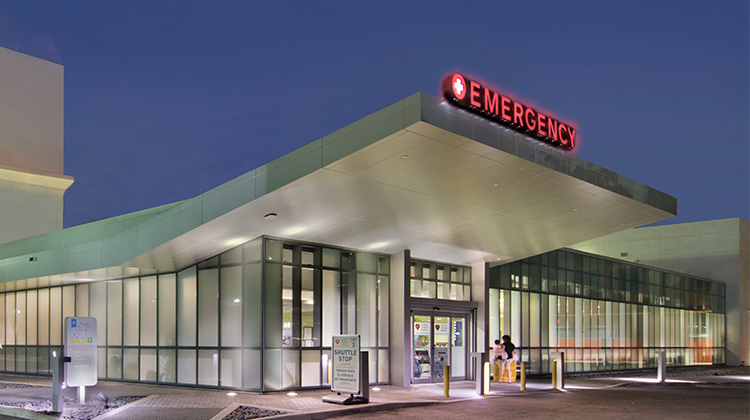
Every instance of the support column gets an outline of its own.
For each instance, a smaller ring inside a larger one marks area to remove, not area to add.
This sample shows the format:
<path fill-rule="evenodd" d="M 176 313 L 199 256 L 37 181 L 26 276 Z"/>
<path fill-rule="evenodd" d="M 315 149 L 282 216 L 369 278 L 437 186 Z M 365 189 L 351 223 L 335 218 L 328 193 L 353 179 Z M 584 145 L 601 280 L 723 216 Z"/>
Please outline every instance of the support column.
<path fill-rule="evenodd" d="M 471 288 L 472 292 L 471 300 L 478 303 L 476 325 L 476 344 L 478 352 L 489 352 L 489 310 L 488 306 L 489 302 L 489 263 L 481 263 L 472 266 L 471 271 L 472 278 L 471 281 Z"/>
<path fill-rule="evenodd" d="M 410 387 L 413 361 L 411 337 L 410 314 L 410 250 L 405 250 L 391 255 L 390 260 L 390 310 L 389 314 L 390 330 L 389 344 L 390 354 L 390 386 Z"/>

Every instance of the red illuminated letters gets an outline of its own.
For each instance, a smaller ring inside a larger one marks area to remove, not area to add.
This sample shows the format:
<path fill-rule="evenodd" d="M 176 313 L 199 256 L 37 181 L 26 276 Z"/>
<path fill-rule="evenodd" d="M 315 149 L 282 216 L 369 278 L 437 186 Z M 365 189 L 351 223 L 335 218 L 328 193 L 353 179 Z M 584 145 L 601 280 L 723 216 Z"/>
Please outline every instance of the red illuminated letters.
<path fill-rule="evenodd" d="M 452 103 L 484 117 L 554 146 L 567 150 L 573 149 L 576 144 L 576 129 L 565 123 L 560 122 L 536 110 L 510 98 L 493 91 L 476 81 L 468 79 L 460 74 L 456 73 L 446 77 L 443 82 L 443 92 L 446 99 Z"/>

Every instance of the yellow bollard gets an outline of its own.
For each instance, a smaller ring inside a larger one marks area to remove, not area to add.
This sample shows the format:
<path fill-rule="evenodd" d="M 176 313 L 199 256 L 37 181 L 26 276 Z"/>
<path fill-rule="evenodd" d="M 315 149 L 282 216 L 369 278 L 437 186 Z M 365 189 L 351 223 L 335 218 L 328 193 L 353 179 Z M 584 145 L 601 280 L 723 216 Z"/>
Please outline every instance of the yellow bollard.
<path fill-rule="evenodd" d="M 490 392 L 490 364 L 489 362 L 485 362 L 483 368 L 484 368 L 483 387 L 483 394 L 487 396 Z"/>
<path fill-rule="evenodd" d="M 552 385 L 553 389 L 557 389 L 557 360 L 553 360 L 552 365 Z"/>
<path fill-rule="evenodd" d="M 449 398 L 450 386 L 450 366 L 444 366 L 444 379 L 444 396 L 445 398 Z"/>
<path fill-rule="evenodd" d="M 526 362 L 521 362 L 521 379 L 520 377 L 521 382 L 520 386 L 520 390 L 525 390 L 526 388 Z"/>

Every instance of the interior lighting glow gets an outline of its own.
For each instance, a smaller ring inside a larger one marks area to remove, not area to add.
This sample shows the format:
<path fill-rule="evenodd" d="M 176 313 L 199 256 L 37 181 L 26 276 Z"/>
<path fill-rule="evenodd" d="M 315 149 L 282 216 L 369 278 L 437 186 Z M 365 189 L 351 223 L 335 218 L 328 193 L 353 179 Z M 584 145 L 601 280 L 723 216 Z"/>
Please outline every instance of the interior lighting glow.
<path fill-rule="evenodd" d="M 285 395 L 293 397 L 299 395 L 295 392 L 290 392 Z"/>
<path fill-rule="evenodd" d="M 292 235 L 300 233 L 306 230 L 306 227 L 302 227 L 298 226 L 296 227 L 292 227 L 288 229 L 283 232 L 284 235 Z"/>
<path fill-rule="evenodd" d="M 378 387 L 375 387 L 370 389 L 373 391 L 379 391 L 382 389 Z"/>
<path fill-rule="evenodd" d="M 378 249 L 386 246 L 390 243 L 387 241 L 383 241 L 379 242 L 373 243 L 369 245 L 368 244 L 368 248 L 373 249 Z"/>
<path fill-rule="evenodd" d="M 237 393 L 233 392 L 230 392 L 225 395 L 232 397 L 237 396 Z"/>

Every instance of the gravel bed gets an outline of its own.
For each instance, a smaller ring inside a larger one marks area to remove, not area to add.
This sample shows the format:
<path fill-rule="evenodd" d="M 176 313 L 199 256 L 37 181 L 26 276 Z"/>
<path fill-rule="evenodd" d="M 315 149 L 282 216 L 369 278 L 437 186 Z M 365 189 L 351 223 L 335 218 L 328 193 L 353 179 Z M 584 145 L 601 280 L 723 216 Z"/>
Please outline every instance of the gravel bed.
<path fill-rule="evenodd" d="M 80 405 L 76 399 L 65 397 L 63 411 L 59 412 L 52 411 L 52 401 L 50 400 L 16 398 L 0 400 L 0 405 L 10 407 L 21 408 L 25 410 L 69 420 L 89 420 L 112 410 L 146 397 L 140 396 L 126 396 L 124 397 L 109 398 L 106 402 L 97 398 L 87 399 L 86 404 Z"/>
<path fill-rule="evenodd" d="M 276 410 L 271 410 L 248 406 L 240 406 L 222 419 L 223 420 L 235 420 L 254 419 L 275 416 L 284 414 L 288 414 L 288 412 Z"/>
<path fill-rule="evenodd" d="M 694 377 L 717 376 L 750 376 L 750 366 L 737 367 L 727 366 L 667 366 L 667 377 L 675 378 L 676 377 Z M 605 372 L 600 372 L 564 373 L 568 377 L 650 377 L 656 375 L 657 368 L 647 368 L 643 369 Z"/>

